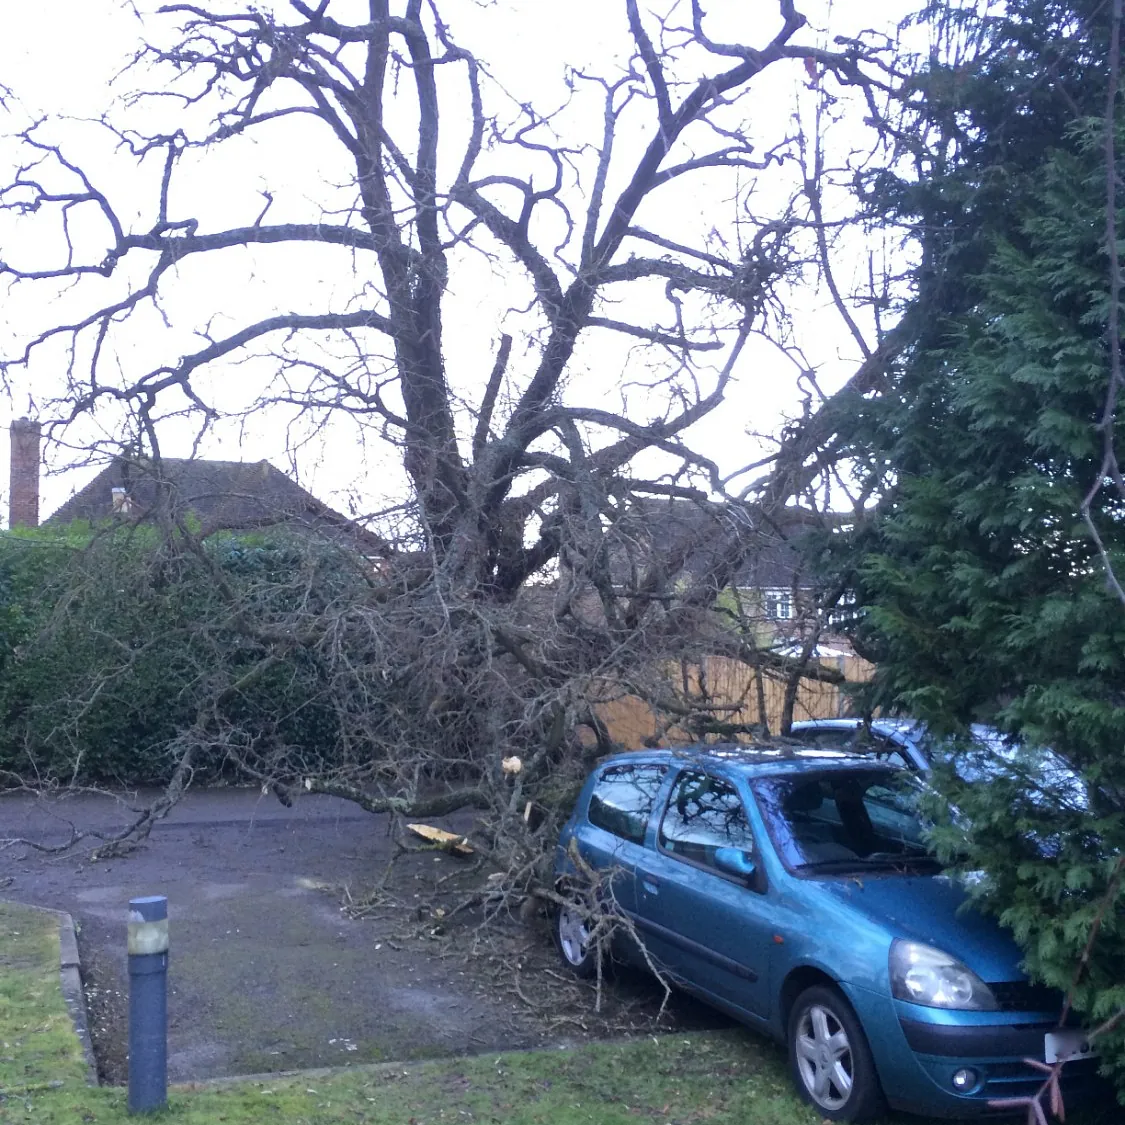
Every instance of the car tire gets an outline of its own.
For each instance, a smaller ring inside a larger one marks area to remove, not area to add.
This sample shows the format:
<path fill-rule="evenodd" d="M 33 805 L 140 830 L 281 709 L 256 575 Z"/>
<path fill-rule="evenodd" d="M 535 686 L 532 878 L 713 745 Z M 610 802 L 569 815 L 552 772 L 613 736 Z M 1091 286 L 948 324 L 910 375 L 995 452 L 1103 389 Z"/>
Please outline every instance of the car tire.
<path fill-rule="evenodd" d="M 565 965 L 575 976 L 587 980 L 597 975 L 598 951 L 590 944 L 590 928 L 587 915 L 576 906 L 562 905 L 555 910 L 553 928 L 556 947 Z"/>
<path fill-rule="evenodd" d="M 787 1038 L 791 1076 L 800 1095 L 824 1118 L 831 1121 L 862 1122 L 877 1116 L 885 1110 L 884 1098 L 867 1038 L 851 1006 L 836 988 L 815 985 L 800 993 L 792 1007 L 788 1021 Z"/>

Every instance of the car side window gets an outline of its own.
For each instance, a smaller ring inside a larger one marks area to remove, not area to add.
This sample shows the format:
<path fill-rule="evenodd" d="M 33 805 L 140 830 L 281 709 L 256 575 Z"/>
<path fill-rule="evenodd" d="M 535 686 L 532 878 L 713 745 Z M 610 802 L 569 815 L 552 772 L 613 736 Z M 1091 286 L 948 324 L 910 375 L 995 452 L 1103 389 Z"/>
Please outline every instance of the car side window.
<path fill-rule="evenodd" d="M 666 772 L 666 767 L 653 765 L 625 765 L 608 766 L 600 776 L 590 799 L 587 815 L 590 823 L 623 839 L 643 845 L 647 824 Z"/>
<path fill-rule="evenodd" d="M 703 772 L 685 771 L 676 782 L 660 825 L 659 842 L 662 849 L 676 856 L 714 868 L 714 855 L 718 848 L 738 848 L 753 857 L 755 850 L 752 834 L 741 799 L 733 786 L 725 780 Z"/>
<path fill-rule="evenodd" d="M 815 729 L 807 731 L 800 731 L 793 737 L 799 737 L 801 741 L 819 748 L 836 749 L 846 749 L 853 737 L 853 731 L 830 729 Z"/>
<path fill-rule="evenodd" d="M 911 769 L 915 768 L 914 764 L 906 755 L 900 746 L 891 740 L 884 738 L 876 738 L 874 743 L 876 747 L 875 757 L 877 761 L 889 763 L 898 766 Z"/>
<path fill-rule="evenodd" d="M 913 791 L 874 784 L 867 788 L 864 801 L 871 824 L 876 833 L 901 845 L 920 844 L 924 841 L 919 830 L 920 823 L 917 796 Z"/>

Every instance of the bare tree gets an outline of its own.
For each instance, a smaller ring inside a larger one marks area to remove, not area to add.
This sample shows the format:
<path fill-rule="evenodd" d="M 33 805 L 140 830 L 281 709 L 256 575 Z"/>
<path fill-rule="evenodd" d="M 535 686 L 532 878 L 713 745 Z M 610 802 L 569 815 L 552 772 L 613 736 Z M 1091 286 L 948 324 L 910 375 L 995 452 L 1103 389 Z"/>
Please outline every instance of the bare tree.
<path fill-rule="evenodd" d="M 210 676 L 194 722 L 177 737 L 173 800 L 205 753 L 217 749 L 286 799 L 302 789 L 343 794 L 374 810 L 436 812 L 472 805 L 489 810 L 491 841 L 508 840 L 500 861 L 531 880 L 540 856 L 527 841 L 529 800 L 574 782 L 588 756 L 610 746 L 594 702 L 605 683 L 714 719 L 707 701 L 676 690 L 668 661 L 722 650 L 773 676 L 839 675 L 760 645 L 714 608 L 793 498 L 804 495 L 831 463 L 831 421 L 793 426 L 760 476 L 733 496 L 716 460 L 689 444 L 688 429 L 722 406 L 752 336 L 779 336 L 786 290 L 830 254 L 817 163 L 800 173 L 800 142 L 784 130 L 763 150 L 750 141 L 752 122 L 777 110 L 759 88 L 784 67 L 874 104 L 894 83 L 885 44 L 851 39 L 820 47 L 793 0 L 778 0 L 772 21 L 758 15 L 743 44 L 718 41 L 699 0 L 660 16 L 633 0 L 612 6 L 630 50 L 612 74 L 567 70 L 563 105 L 534 105 L 505 91 L 490 57 L 470 45 L 483 9 L 439 0 L 293 0 L 275 10 L 207 3 L 166 5 L 145 16 L 146 41 L 131 70 L 141 87 L 97 123 L 152 194 L 147 199 L 74 157 L 50 121 L 22 130 L 23 161 L 0 197 L 30 232 L 0 267 L 13 293 L 36 292 L 63 314 L 27 334 L 1 367 L 11 384 L 47 357 L 66 357 L 65 388 L 37 396 L 53 437 L 72 442 L 96 411 L 142 448 L 157 473 L 170 418 L 196 433 L 263 411 L 306 432 L 347 417 L 355 437 L 395 448 L 409 484 L 406 534 L 343 600 L 294 599 L 282 615 L 252 613 L 206 546 L 210 529 L 192 527 L 169 493 L 158 518 L 226 600 L 222 627 L 241 630 L 259 661 L 223 682 Z M 340 725 L 334 765 L 270 737 L 245 738 L 228 705 L 297 649 L 313 655 Z M 237 250 L 275 274 L 306 268 L 312 251 L 338 261 L 332 298 L 253 318 L 228 307 L 185 313 L 181 289 L 206 306 L 208 277 L 220 277 Z M 244 161 L 252 139 L 272 151 L 300 135 L 326 168 L 319 198 L 286 197 L 284 184 L 267 185 L 252 209 L 246 184 L 232 183 L 226 213 L 198 195 L 200 173 L 256 175 Z M 654 502 L 691 504 L 711 518 L 717 537 L 702 563 L 691 532 L 658 541 L 634 531 Z M 469 354 L 450 346 L 465 289 L 489 279 L 494 350 Z M 896 351 L 893 334 L 867 345 L 849 391 L 873 386 Z M 701 198 L 713 202 L 705 222 L 684 218 Z M 506 752 L 521 755 L 518 774 L 500 768 Z"/>

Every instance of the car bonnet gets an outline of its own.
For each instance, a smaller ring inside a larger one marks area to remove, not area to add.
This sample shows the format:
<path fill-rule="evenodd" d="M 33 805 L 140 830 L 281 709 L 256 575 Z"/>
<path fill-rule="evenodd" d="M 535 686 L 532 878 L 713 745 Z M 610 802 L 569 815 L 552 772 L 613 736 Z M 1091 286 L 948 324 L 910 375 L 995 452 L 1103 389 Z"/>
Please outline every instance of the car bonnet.
<path fill-rule="evenodd" d="M 970 903 L 963 886 L 949 875 L 926 876 L 864 873 L 818 880 L 829 895 L 888 930 L 891 935 L 931 945 L 958 959 L 986 981 L 1015 981 L 1025 979 L 1026 975 L 1020 967 L 1022 955 L 1011 935 Z"/>

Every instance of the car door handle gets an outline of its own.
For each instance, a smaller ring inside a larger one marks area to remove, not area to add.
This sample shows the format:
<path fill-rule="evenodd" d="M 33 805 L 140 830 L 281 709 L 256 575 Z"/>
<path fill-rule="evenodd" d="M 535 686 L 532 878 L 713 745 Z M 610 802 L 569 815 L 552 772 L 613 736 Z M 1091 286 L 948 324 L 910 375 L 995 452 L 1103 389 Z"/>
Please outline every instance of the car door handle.
<path fill-rule="evenodd" d="M 642 872 L 642 885 L 645 891 L 652 894 L 659 894 L 660 881 L 656 877 Z"/>

